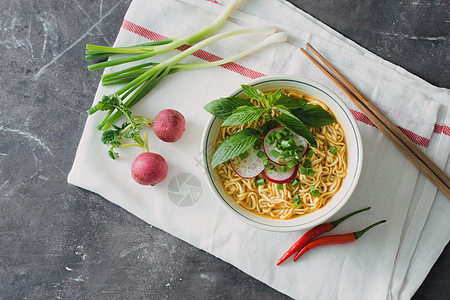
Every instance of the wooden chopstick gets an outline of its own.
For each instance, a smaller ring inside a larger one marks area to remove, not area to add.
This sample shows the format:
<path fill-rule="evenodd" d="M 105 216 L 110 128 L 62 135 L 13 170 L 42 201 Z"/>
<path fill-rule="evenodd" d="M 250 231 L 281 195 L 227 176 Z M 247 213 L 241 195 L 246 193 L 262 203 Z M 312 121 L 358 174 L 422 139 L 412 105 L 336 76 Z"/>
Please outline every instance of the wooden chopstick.
<path fill-rule="evenodd" d="M 431 182 L 450 200 L 450 178 L 430 159 L 394 124 L 369 100 L 341 74 L 317 51 L 308 43 L 307 46 L 329 69 L 327 69 L 319 62 L 314 58 L 305 50 L 301 47 L 301 51 L 345 93 L 349 98 L 369 119 L 384 134 L 388 137 L 391 141 Z"/>

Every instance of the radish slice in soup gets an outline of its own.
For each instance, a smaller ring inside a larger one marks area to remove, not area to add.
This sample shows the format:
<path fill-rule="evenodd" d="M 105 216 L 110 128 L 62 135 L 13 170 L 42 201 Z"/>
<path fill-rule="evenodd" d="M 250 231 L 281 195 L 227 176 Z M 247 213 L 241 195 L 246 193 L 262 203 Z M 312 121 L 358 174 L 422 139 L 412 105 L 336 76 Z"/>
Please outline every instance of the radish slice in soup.
<path fill-rule="evenodd" d="M 289 168 L 288 167 L 286 171 L 281 171 L 281 165 L 279 165 L 275 164 L 273 169 L 267 168 L 264 169 L 264 177 L 268 180 L 274 183 L 287 183 L 291 181 L 296 177 L 298 169 L 298 164 L 293 167 Z"/>
<path fill-rule="evenodd" d="M 272 129 L 268 132 L 264 138 L 264 150 L 269 159 L 274 163 L 280 165 L 286 165 L 287 163 L 295 158 L 298 159 L 304 155 L 307 151 L 309 147 L 307 140 L 300 136 L 285 129 L 285 127 L 277 127 Z M 287 153 L 290 151 L 295 151 L 298 153 L 295 155 Z M 283 132 L 289 135 L 288 139 L 284 138 L 287 136 Z M 283 143 L 287 144 L 284 146 L 281 144 Z M 283 155 L 286 153 L 288 155 Z"/>
<path fill-rule="evenodd" d="M 239 156 L 230 160 L 230 163 L 235 172 L 242 178 L 252 178 L 260 174 L 264 169 L 264 163 L 261 158 L 257 156 L 259 150 L 255 150 L 252 146 L 248 150 Z"/>

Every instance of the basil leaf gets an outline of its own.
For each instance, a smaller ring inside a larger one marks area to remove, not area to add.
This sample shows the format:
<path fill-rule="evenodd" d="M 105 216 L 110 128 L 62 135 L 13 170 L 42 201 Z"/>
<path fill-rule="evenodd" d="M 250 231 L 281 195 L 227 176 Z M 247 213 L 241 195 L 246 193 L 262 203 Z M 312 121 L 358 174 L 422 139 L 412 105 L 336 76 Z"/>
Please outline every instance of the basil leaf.
<path fill-rule="evenodd" d="M 249 123 L 259 118 L 264 111 L 264 108 L 263 108 L 259 106 L 242 106 L 240 107 L 239 107 L 226 119 L 222 125 L 223 126 L 241 125 L 242 124 Z"/>
<path fill-rule="evenodd" d="M 298 109 L 292 110 L 291 109 L 291 113 L 304 123 L 307 127 L 319 127 L 327 125 L 336 121 L 333 115 L 332 115 L 327 111 L 321 107 L 317 105 L 307 104 L 302 107 Z"/>
<path fill-rule="evenodd" d="M 213 115 L 219 118 L 224 120 L 234 112 L 238 107 L 245 106 L 252 106 L 254 105 L 247 100 L 242 98 L 236 97 L 230 97 L 226 98 L 222 98 L 214 100 L 204 106 L 204 109 Z"/>
<path fill-rule="evenodd" d="M 246 128 L 232 135 L 220 143 L 213 156 L 211 164 L 213 169 L 218 165 L 231 159 L 236 157 L 247 150 L 247 149 L 253 145 L 258 138 L 260 134 L 258 131 L 252 128 Z"/>
<path fill-rule="evenodd" d="M 307 101 L 306 99 L 301 98 L 297 98 L 291 97 L 287 95 L 281 95 L 274 103 L 274 107 L 281 106 L 289 110 L 301 108 L 306 105 Z"/>
<path fill-rule="evenodd" d="M 284 126 L 289 130 L 305 138 L 309 143 L 312 147 L 317 147 L 317 144 L 313 135 L 312 134 L 302 121 L 293 116 L 283 113 L 278 116 L 274 119 Z"/>
<path fill-rule="evenodd" d="M 242 88 L 246 96 L 247 95 L 249 98 L 254 99 L 255 99 L 265 104 L 268 104 L 267 101 L 265 94 L 261 91 L 251 86 L 243 85 L 241 85 Z"/>
<path fill-rule="evenodd" d="M 271 93 L 270 92 L 267 96 L 267 101 L 270 106 L 274 105 L 274 104 L 282 95 L 282 89 L 280 89 L 275 92 Z"/>

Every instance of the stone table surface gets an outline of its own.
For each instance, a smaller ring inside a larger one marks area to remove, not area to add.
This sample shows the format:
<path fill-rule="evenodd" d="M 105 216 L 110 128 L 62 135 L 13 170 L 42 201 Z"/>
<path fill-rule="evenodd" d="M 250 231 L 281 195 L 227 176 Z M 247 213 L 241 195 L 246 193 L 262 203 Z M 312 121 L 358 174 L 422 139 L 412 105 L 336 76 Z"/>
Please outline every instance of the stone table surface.
<path fill-rule="evenodd" d="M 92 102 L 99 78 L 97 73 L 87 71 L 84 59 L 85 43 L 112 45 L 130 1 L 100 0 L 1 0 L 0 5 L 0 83 L 0 299 L 121 299 L 162 298 L 183 299 L 187 298 L 284 299 L 288 298 L 230 265 L 144 222 L 99 196 L 67 184 L 67 178 L 87 116 L 85 111 Z M 326 0 L 318 1 L 296 0 L 291 2 L 367 49 L 437 86 L 450 88 L 450 2 L 435 0 L 408 0 L 404 1 L 378 0 Z M 447 246 L 413 299 L 450 299 L 450 251 Z"/>

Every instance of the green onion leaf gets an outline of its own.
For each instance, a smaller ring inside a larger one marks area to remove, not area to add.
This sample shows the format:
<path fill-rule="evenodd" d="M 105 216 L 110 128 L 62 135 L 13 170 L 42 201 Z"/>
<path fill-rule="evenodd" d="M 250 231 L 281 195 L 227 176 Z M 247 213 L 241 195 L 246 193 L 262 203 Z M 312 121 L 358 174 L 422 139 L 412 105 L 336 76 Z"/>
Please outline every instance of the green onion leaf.
<path fill-rule="evenodd" d="M 307 168 L 311 167 L 312 164 L 311 159 L 310 161 L 309 159 L 305 161 L 303 165 L 303 166 Z"/>
<path fill-rule="evenodd" d="M 264 178 L 260 178 L 256 180 L 255 183 L 256 186 L 262 186 L 266 184 L 266 179 Z"/>
<path fill-rule="evenodd" d="M 278 183 L 277 182 L 276 188 L 279 189 L 283 189 L 284 184 Z"/>
<path fill-rule="evenodd" d="M 333 146 L 330 150 L 329 152 L 333 155 L 337 153 L 338 149 L 336 146 Z"/>
<path fill-rule="evenodd" d="M 280 166 L 280 171 L 282 172 L 286 172 L 287 170 L 287 166 Z"/>
<path fill-rule="evenodd" d="M 292 186 L 294 187 L 298 186 L 300 182 L 298 178 L 295 178 L 291 183 Z"/>

